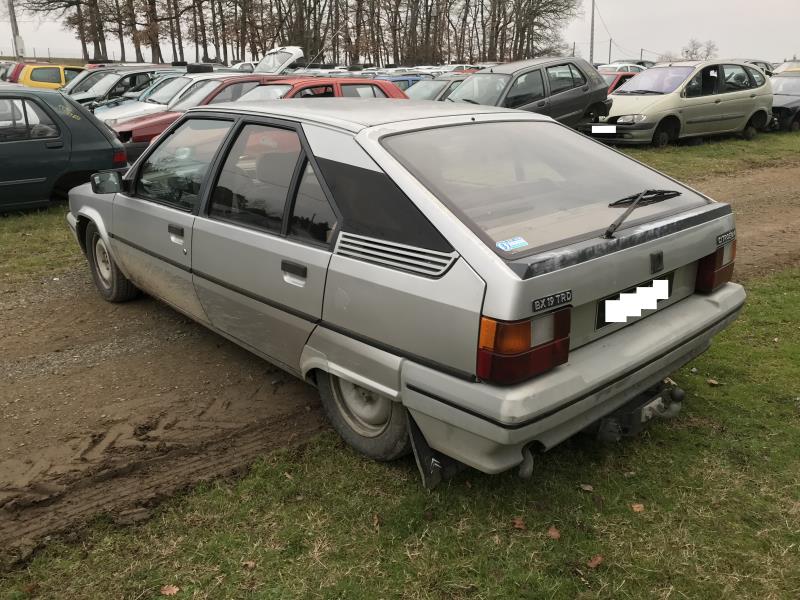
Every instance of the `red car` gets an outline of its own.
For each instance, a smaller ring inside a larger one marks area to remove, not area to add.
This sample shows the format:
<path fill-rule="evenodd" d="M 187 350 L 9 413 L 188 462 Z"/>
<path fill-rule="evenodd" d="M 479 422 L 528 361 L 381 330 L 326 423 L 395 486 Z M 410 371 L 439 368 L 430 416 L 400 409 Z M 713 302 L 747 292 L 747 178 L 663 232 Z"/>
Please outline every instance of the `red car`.
<path fill-rule="evenodd" d="M 317 78 L 254 74 L 250 75 L 235 75 L 198 80 L 169 111 L 126 121 L 113 127 L 119 138 L 125 145 L 129 160 L 135 160 L 152 141 L 187 110 L 192 107 L 240 100 L 266 100 L 298 98 L 347 97 L 369 97 L 403 99 L 408 98 L 399 88 L 389 81 L 354 78 Z"/>
<path fill-rule="evenodd" d="M 608 85 L 608 92 L 609 94 L 631 78 L 638 74 L 634 72 L 601 71 L 600 70 L 600 75 L 604 78 Z"/>

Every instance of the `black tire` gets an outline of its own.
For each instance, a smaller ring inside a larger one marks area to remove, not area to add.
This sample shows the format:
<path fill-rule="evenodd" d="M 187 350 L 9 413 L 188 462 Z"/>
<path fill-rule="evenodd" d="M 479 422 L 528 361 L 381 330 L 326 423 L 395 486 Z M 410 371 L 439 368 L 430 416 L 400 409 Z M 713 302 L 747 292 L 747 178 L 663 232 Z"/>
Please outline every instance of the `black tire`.
<path fill-rule="evenodd" d="M 789 125 L 788 130 L 791 132 L 795 133 L 799 131 L 800 131 L 800 117 L 796 117 Z"/>
<path fill-rule="evenodd" d="M 760 128 L 760 121 L 764 118 L 759 115 L 761 114 L 757 114 L 752 117 L 745 126 L 741 133 L 742 139 L 749 141 L 753 140 L 757 135 Z"/>
<path fill-rule="evenodd" d="M 323 408 L 330 423 L 345 442 L 360 453 L 374 460 L 385 462 L 394 460 L 408 454 L 411 449 L 406 410 L 401 403 L 368 391 L 361 387 L 324 372 L 319 372 L 317 382 Z M 355 414 L 348 410 L 344 395 L 354 393 L 375 397 L 385 407 L 385 418 L 380 426 L 367 425 Z"/>
<path fill-rule="evenodd" d="M 86 227 L 85 238 L 86 255 L 95 285 L 103 298 L 110 302 L 121 302 L 133 299 L 139 295 L 139 290 L 132 282 L 125 277 L 114 261 L 106 245 L 95 224 L 90 222 Z"/>
<path fill-rule="evenodd" d="M 674 141 L 675 135 L 673 126 L 668 122 L 662 122 L 657 127 L 653 135 L 652 144 L 655 148 L 664 148 Z"/>

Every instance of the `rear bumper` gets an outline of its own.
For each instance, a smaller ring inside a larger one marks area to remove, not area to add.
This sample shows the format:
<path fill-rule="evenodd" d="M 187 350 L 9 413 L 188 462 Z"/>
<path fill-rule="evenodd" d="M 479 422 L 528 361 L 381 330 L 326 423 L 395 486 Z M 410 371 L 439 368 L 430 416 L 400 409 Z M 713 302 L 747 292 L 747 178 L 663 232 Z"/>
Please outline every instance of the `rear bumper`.
<path fill-rule="evenodd" d="M 431 447 L 462 462 L 487 473 L 501 472 L 520 464 L 524 447 L 535 442 L 547 450 L 618 408 L 706 350 L 714 335 L 732 323 L 744 305 L 745 291 L 740 285 L 729 283 L 710 296 L 694 295 L 613 334 L 571 352 L 568 363 L 547 374 L 517 386 L 501 387 L 465 381 L 409 361 L 404 362 L 401 377 L 401 397 Z"/>

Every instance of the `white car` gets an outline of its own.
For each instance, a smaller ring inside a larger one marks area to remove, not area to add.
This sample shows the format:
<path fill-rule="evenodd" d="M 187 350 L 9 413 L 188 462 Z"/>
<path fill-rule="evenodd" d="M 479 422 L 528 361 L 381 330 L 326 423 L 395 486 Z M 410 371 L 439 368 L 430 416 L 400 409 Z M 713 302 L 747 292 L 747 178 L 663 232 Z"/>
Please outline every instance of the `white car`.
<path fill-rule="evenodd" d="M 598 67 L 598 70 L 603 71 L 630 72 L 639 73 L 645 71 L 647 67 L 640 65 L 632 63 L 609 63 Z"/>

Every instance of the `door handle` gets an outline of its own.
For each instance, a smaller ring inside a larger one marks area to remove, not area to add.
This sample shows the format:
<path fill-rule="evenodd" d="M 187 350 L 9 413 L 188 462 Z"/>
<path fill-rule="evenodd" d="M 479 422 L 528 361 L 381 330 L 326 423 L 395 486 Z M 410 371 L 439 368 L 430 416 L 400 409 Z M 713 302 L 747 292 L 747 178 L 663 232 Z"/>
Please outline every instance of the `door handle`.
<path fill-rule="evenodd" d="M 304 280 L 307 276 L 307 266 L 301 264 L 286 260 L 282 260 L 281 265 L 281 269 L 284 273 L 288 274 L 293 275 Z"/>
<path fill-rule="evenodd" d="M 539 107 L 543 107 L 547 105 L 547 102 L 544 100 L 542 100 L 537 103 L 538 108 Z"/>
<path fill-rule="evenodd" d="M 172 224 L 168 224 L 168 232 L 171 242 L 180 245 L 184 245 L 184 227 Z"/>
<path fill-rule="evenodd" d="M 752 95 L 751 93 L 749 97 L 751 98 L 755 98 L 756 96 L 757 95 L 753 93 Z"/>
<path fill-rule="evenodd" d="M 50 149 L 60 149 L 64 147 L 64 145 L 63 141 L 57 141 L 45 142 L 45 148 Z"/>
<path fill-rule="evenodd" d="M 720 101 L 722 100 L 718 99 L 713 102 L 716 104 L 718 104 L 722 102 Z"/>
<path fill-rule="evenodd" d="M 581 89 L 585 92 L 588 92 L 589 90 L 589 86 L 586 86 Z"/>

